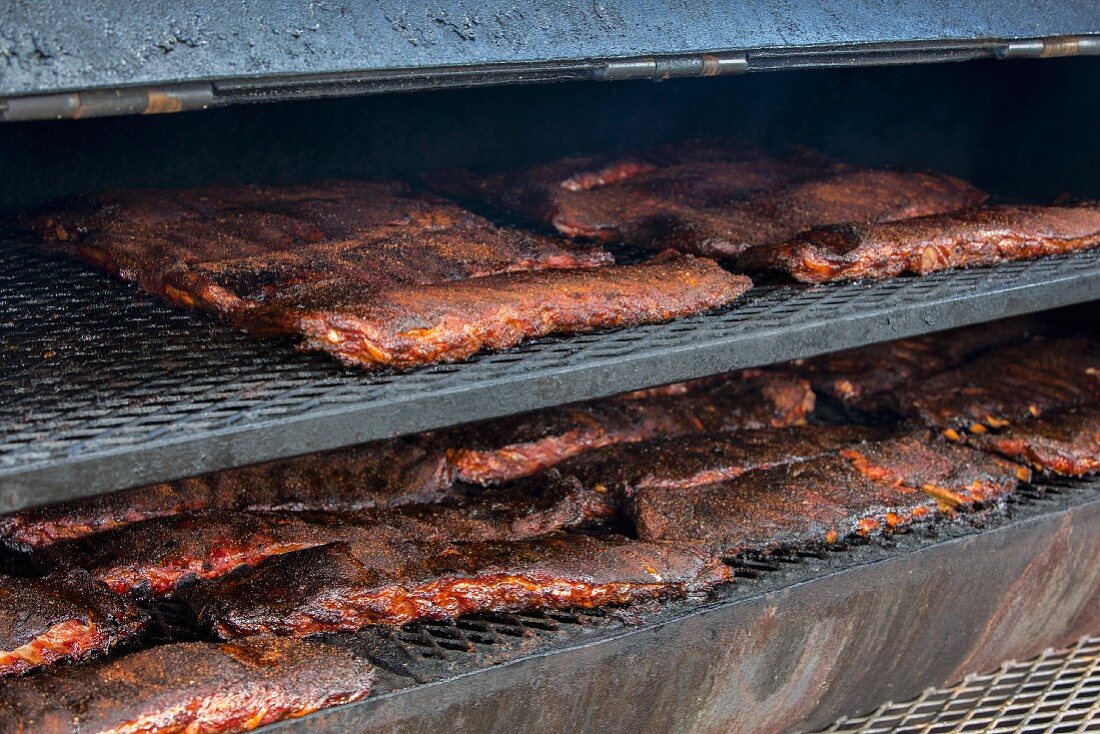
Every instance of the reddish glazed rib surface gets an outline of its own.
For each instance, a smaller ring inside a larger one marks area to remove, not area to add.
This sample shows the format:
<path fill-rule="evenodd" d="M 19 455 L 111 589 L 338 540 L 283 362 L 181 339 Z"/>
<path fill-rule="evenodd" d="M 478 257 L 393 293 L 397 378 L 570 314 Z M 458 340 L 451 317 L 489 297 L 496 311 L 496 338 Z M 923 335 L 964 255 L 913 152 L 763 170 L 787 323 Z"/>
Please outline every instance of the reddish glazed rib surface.
<path fill-rule="evenodd" d="M 165 645 L 127 655 L 112 662 L 69 667 L 38 676 L 0 682 L 0 731 L 45 734 L 67 734 L 78 721 L 80 730 L 100 734 L 133 734 L 199 732 L 203 734 L 234 734 L 368 696 L 375 679 L 371 665 L 340 649 L 304 640 L 258 639 L 229 644 L 183 643 Z"/>
<path fill-rule="evenodd" d="M 751 270 L 768 268 L 786 271 L 798 280 L 809 283 L 891 277 L 909 272 L 921 275 L 945 269 L 972 267 L 1088 249 L 1100 245 L 1100 206 L 1000 206 L 971 209 L 897 221 L 846 224 L 816 227 L 786 243 L 750 251 L 738 261 L 741 266 Z"/>
<path fill-rule="evenodd" d="M 600 606 L 697 591 L 729 579 L 729 569 L 698 547 L 690 544 L 645 543 L 615 536 L 562 535 L 511 543 L 359 543 L 331 545 L 271 560 L 247 574 L 188 589 L 187 597 L 203 621 L 225 638 L 265 634 L 302 636 L 322 631 L 354 630 L 369 624 L 401 624 L 420 619 L 445 619 L 476 612 Z"/>
<path fill-rule="evenodd" d="M 149 623 L 148 617 L 130 602 L 109 592 L 86 573 L 76 571 L 35 579 L 0 576 L 0 676 L 19 673 L 65 660 L 78 660 L 104 654 L 117 645 L 131 640 Z"/>

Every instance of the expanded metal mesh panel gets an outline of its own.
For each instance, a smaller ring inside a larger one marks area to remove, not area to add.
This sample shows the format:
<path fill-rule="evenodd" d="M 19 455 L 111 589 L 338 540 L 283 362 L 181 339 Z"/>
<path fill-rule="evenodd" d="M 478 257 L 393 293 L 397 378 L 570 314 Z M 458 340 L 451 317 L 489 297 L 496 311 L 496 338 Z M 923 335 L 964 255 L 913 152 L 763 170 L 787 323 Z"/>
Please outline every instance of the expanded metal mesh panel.
<path fill-rule="evenodd" d="M 1070 734 L 1074 732 L 1100 732 L 1100 637 L 1085 637 L 1068 650 L 1049 650 L 1029 662 L 1008 662 L 992 674 L 968 676 L 962 683 L 950 688 L 930 688 L 914 700 L 902 703 L 888 703 L 866 717 L 844 719 L 825 731 L 830 734 L 947 734 L 968 732 L 1046 734 Z"/>
<path fill-rule="evenodd" d="M 538 340 L 507 352 L 401 374 L 370 374 L 343 368 L 324 356 L 297 353 L 287 340 L 255 340 L 202 315 L 173 308 L 81 264 L 45 258 L 25 244 L 0 243 L 0 511 L 319 450 L 629 390 L 1100 298 L 1100 252 L 877 283 L 817 287 L 775 286 L 757 288 L 726 311 L 671 323 L 567 338 Z"/>

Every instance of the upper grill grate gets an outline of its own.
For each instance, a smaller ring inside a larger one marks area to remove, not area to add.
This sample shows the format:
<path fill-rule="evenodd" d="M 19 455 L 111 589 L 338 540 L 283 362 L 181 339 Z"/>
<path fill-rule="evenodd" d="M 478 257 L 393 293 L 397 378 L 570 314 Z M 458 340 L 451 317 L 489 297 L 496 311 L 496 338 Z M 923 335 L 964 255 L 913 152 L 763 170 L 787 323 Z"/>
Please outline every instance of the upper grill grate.
<path fill-rule="evenodd" d="M 367 374 L 342 368 L 323 356 L 296 353 L 288 341 L 259 341 L 200 315 L 160 304 L 131 285 L 115 282 L 79 263 L 47 259 L 25 244 L 0 246 L 0 512 L 101 492 L 620 392 L 1090 300 L 1100 295 L 1100 252 L 877 283 L 818 287 L 768 286 L 755 289 L 730 310 L 671 323 L 562 339 L 542 339 L 504 353 L 485 355 L 463 364 L 435 366 L 404 374 Z"/>

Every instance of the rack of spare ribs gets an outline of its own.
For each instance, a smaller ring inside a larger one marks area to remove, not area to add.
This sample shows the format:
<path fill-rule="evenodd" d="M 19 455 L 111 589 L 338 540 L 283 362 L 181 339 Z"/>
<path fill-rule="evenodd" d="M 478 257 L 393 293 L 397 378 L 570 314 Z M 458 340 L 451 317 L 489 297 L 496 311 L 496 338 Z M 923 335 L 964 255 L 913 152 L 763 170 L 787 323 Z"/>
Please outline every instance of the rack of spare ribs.
<path fill-rule="evenodd" d="M 510 173 L 438 172 L 414 180 L 107 193 L 58 202 L 23 216 L 0 254 L 0 317 L 5 322 L 0 468 L 0 731 L 62 731 L 76 720 L 93 730 L 241 730 L 266 724 L 312 731 L 445 730 L 457 720 L 473 732 L 524 720 L 550 731 L 632 720 L 660 732 L 694 721 L 704 728 L 809 728 L 1097 631 L 1100 618 L 1100 338 L 1090 304 L 1100 290 L 1100 208 L 1089 202 L 999 205 L 965 181 L 934 173 L 855 167 L 800 148 L 773 155 L 741 144 L 691 141 L 621 156 L 570 158 Z"/>

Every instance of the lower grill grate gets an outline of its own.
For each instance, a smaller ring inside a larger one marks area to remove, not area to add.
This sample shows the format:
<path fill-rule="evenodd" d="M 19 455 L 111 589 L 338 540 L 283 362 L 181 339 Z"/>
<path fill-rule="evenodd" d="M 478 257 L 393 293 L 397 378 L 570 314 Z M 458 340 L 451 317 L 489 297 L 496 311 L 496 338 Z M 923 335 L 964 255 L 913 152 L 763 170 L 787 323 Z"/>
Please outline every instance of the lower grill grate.
<path fill-rule="evenodd" d="M 918 278 L 817 287 L 763 286 L 752 291 L 733 309 L 671 323 L 558 339 L 537 340 L 505 353 L 484 355 L 468 363 L 436 366 L 402 374 L 367 374 L 343 369 L 325 356 L 296 354 L 286 341 L 253 339 L 204 316 L 171 308 L 82 264 L 45 258 L 28 245 L 0 240 L 0 510 L 4 511 L 443 426 L 691 378 L 1094 299 L 1100 282 L 1100 251 Z"/>
<path fill-rule="evenodd" d="M 272 726 L 269 731 L 341 732 L 451 730 L 451 723 L 391 729 L 382 723 L 387 717 L 434 709 L 396 703 L 441 695 L 449 696 L 455 706 L 475 706 L 501 700 L 478 689 L 480 679 L 492 691 L 498 671 L 508 671 L 548 696 L 558 689 L 544 685 L 547 679 L 562 683 L 555 675 L 534 673 L 543 662 L 556 658 L 565 670 L 597 676 L 629 677 L 637 672 L 639 685 L 652 686 L 661 676 L 661 661 L 683 655 L 674 665 L 704 666 L 703 661 L 722 656 L 722 644 L 739 645 L 741 633 L 749 634 L 757 621 L 775 615 L 792 617 L 778 626 L 795 634 L 795 650 L 805 646 L 805 663 L 826 665 L 830 655 L 847 660 L 852 653 L 865 655 L 851 670 L 857 671 L 883 664 L 885 680 L 893 674 L 917 683 L 891 690 L 912 693 L 948 677 L 959 661 L 959 642 L 924 634 L 899 645 L 931 645 L 918 666 L 884 664 L 874 653 L 875 645 L 866 641 L 848 647 L 827 637 L 801 640 L 806 627 L 815 625 L 825 600 L 845 597 L 845 584 L 860 590 L 856 608 L 843 601 L 844 615 L 826 611 L 824 618 L 839 623 L 850 613 L 862 620 L 850 634 L 856 634 L 877 612 L 858 609 L 881 594 L 864 591 L 888 588 L 866 576 L 895 563 L 909 568 L 889 573 L 900 580 L 919 574 L 908 594 L 935 580 L 960 578 L 974 571 L 975 564 L 994 561 L 1009 564 L 991 578 L 1018 578 L 1020 568 L 1030 569 L 1033 558 L 1065 545 L 1059 552 L 1098 558 L 1089 545 L 1096 536 L 1085 521 L 1079 527 L 1067 519 L 1076 511 L 1100 519 L 1100 478 L 1041 482 L 1013 495 L 1005 506 L 956 517 L 954 521 L 914 526 L 886 538 L 834 544 L 804 551 L 727 558 L 738 579 L 709 593 L 682 599 L 643 603 L 622 608 L 472 615 L 449 621 L 416 623 L 397 628 L 371 627 L 358 632 L 318 636 L 324 642 L 343 647 L 372 662 L 378 670 L 378 684 L 368 701 Z M 127 649 L 185 641 L 213 639 L 200 626 L 190 608 L 174 599 L 141 602 L 153 617 L 153 625 Z M 920 715 L 931 716 L 941 709 L 955 718 L 943 720 L 953 726 L 966 714 L 973 720 L 991 713 L 985 709 L 1007 697 L 986 696 L 967 681 L 955 697 L 964 703 L 951 703 L 946 693 L 930 692 L 913 704 L 896 705 L 888 710 L 895 723 Z M 802 677 L 798 666 L 784 656 L 761 655 L 750 646 L 735 653 L 736 666 L 769 682 Z M 1051 714 L 1062 718 L 1041 719 L 1052 710 L 1045 704 L 1008 711 L 1025 717 L 1028 725 L 1067 722 L 1080 708 L 1068 698 L 1100 693 L 1093 666 L 1093 680 L 1072 689 L 1065 697 L 1065 710 Z M 860 694 L 831 709 L 825 717 L 813 720 L 818 727 L 864 701 L 877 702 L 889 698 L 866 689 L 867 680 L 855 685 L 841 681 L 834 684 Z M 969 606 L 972 620 L 952 609 L 950 620 L 959 629 L 980 628 L 996 605 L 997 594 Z M 870 640 L 905 638 L 906 630 L 929 623 L 927 617 L 914 622 L 908 611 L 901 629 L 890 628 L 888 620 L 879 619 Z M 1069 689 L 1060 676 L 1080 667 L 1047 665 L 1040 669 L 1049 685 L 1048 702 Z M 1009 670 L 996 679 L 1000 688 L 1016 684 L 1021 705 L 1036 695 L 1037 688 Z M 1011 533 L 1011 545 L 998 551 L 980 550 L 969 545 L 1005 532 Z M 926 610 L 944 599 L 958 598 L 951 594 L 937 594 L 933 599 L 921 598 L 898 602 L 907 610 Z M 670 686 L 677 695 L 653 701 L 687 701 L 684 691 L 696 691 L 701 682 L 690 677 Z M 469 727 L 455 726 L 456 731 L 509 731 L 516 718 L 510 713 L 502 714 L 501 725 L 479 728 L 475 717 Z M 1048 600 L 1035 604 L 1066 606 L 1066 598 L 1041 585 L 1032 587 L 1030 593 Z M 36 569 L 19 564 L 25 557 L 12 553 L 0 571 L 35 575 Z M 840 722 L 849 727 L 830 731 L 890 732 L 868 720 Z M 967 572 L 928 560 L 927 552 L 944 552 L 967 567 Z M 603 668 L 596 664 L 601 655 L 622 654 L 624 644 L 633 663 L 615 663 Z M 595 686 L 589 694 L 602 706 L 614 708 L 608 701 L 616 692 Z M 789 595 L 819 583 L 832 591 L 810 591 L 807 600 L 790 600 Z M 1047 523 L 1048 529 L 1029 540 L 1021 527 L 1038 522 Z M 511 705 L 540 707 L 525 694 L 517 693 Z M 978 724 L 971 728 L 927 728 L 927 732 L 978 731 Z M 1018 548 L 1024 555 L 1024 567 L 1011 559 Z M 801 711 L 800 718 L 787 721 L 791 725 L 810 722 Z M 905 591 L 891 582 L 889 596 Z M 1070 731 L 1058 727 L 1025 731 Z M 671 715 L 670 721 L 682 721 L 685 714 Z M 1071 608 L 1066 614 L 1090 615 Z M 317 722 L 331 718 L 329 729 Z M 1057 543 L 1049 536 L 1066 533 Z M 822 680 L 836 681 L 834 675 L 823 675 Z M 1060 634 L 1057 624 L 1048 633 Z M 775 640 L 785 637 L 773 629 Z M 535 729 L 553 732 L 561 727 Z M 1056 640 L 1043 636 L 1046 645 Z M 585 659 L 597 667 L 586 668 Z M 1082 602 L 1069 600 L 1069 607 Z M 643 731 L 668 730 L 652 727 Z M 1058 585 L 1050 580 L 1040 583 Z"/>
<path fill-rule="evenodd" d="M 868 716 L 842 719 L 821 734 L 947 734 L 968 732 L 1046 734 L 1070 734 L 1074 732 L 1100 732 L 1100 637 L 1085 637 L 1069 649 L 1047 651 L 1030 662 L 1007 662 L 995 673 L 969 676 L 958 685 L 948 688 L 930 688 L 912 701 L 886 704 Z"/>
<path fill-rule="evenodd" d="M 270 727 L 270 732 L 322 732 L 513 731 L 520 720 L 531 730 L 682 731 L 707 720 L 716 726 L 704 730 L 773 732 L 824 727 L 839 714 L 943 683 L 980 651 L 1001 660 L 1021 653 L 1002 651 L 996 633 L 988 640 L 971 633 L 999 621 L 1036 627 L 1038 638 L 1015 649 L 1030 652 L 1067 638 L 1059 619 L 1092 620 L 1089 565 L 1067 571 L 1066 558 L 1094 558 L 1100 479 L 1046 481 L 1012 497 L 1006 506 L 943 523 L 917 526 L 882 539 L 833 545 L 816 550 L 729 558 L 738 580 L 697 597 L 613 609 L 467 616 L 453 621 L 412 624 L 399 629 L 377 627 L 322 638 L 369 659 L 379 670 L 379 683 L 368 701 Z M 912 715 L 977 708 L 968 704 L 983 701 L 971 719 L 994 714 L 987 708 L 1011 695 L 1031 708 L 997 709 L 1037 727 L 1063 692 L 1066 703 L 1057 726 L 1023 731 L 1071 731 L 1078 705 L 1069 701 L 1097 691 L 1096 680 L 1066 691 L 1075 664 L 1041 668 L 1050 689 L 1041 705 L 1032 700 L 1037 688 L 1010 670 L 998 677 L 996 697 L 970 691 L 964 703 L 945 705 L 946 693 L 912 705 Z M 888 732 L 901 717 L 880 727 L 865 720 L 843 722 L 859 732 Z M 944 728 L 908 729 L 931 733 L 983 730 L 979 724 L 952 730 L 961 720 L 956 713 Z M 964 593 L 975 574 L 997 582 Z M 951 624 L 945 634 L 927 634 L 927 626 Z M 816 686 L 821 700 L 808 701 L 807 684 Z M 1048 576 L 1036 557 L 1060 570 Z M 1007 588 L 1028 576 L 1022 591 Z M 909 714 L 910 703 L 893 708 Z M 969 592 L 967 603 L 954 603 Z"/>
<path fill-rule="evenodd" d="M 355 650 L 394 676 L 383 680 L 376 693 L 400 690 L 413 684 L 437 681 L 525 657 L 599 641 L 637 627 L 675 619 L 711 604 L 723 604 L 825 575 L 954 538 L 961 538 L 1029 516 L 1037 515 L 1095 497 L 1100 480 L 1058 480 L 1050 484 L 1034 485 L 1026 495 L 1013 496 L 1008 507 L 974 515 L 960 515 L 955 521 L 914 526 L 888 537 L 870 541 L 859 538 L 814 550 L 731 557 L 724 561 L 733 568 L 736 581 L 694 598 L 636 603 L 628 607 L 463 616 L 456 620 L 414 623 L 399 628 L 371 627 L 356 633 L 325 635 L 325 641 Z"/>

